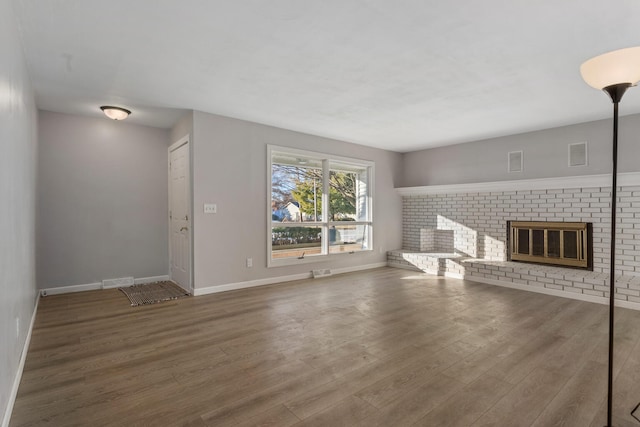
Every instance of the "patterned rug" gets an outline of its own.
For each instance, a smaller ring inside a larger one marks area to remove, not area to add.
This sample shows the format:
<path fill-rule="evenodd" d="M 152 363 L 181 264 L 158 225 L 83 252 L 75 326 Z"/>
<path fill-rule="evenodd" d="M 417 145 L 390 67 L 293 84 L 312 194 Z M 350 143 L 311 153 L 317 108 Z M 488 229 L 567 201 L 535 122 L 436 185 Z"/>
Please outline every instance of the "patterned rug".
<path fill-rule="evenodd" d="M 132 306 L 152 304 L 184 297 L 190 294 L 172 282 L 168 281 L 162 281 L 153 283 L 137 285 L 119 288 L 127 297 L 130 301 Z"/>

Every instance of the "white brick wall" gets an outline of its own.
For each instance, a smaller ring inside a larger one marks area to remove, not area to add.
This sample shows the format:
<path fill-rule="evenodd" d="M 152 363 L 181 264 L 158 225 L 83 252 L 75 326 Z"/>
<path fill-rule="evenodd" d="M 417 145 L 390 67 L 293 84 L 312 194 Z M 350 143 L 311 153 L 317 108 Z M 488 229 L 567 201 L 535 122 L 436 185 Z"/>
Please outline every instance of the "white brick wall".
<path fill-rule="evenodd" d="M 505 261 L 507 253 L 506 240 L 506 220 L 521 221 L 564 221 L 591 222 L 593 226 L 593 273 L 609 273 L 610 227 L 610 190 L 604 186 L 592 188 L 548 190 L 533 190 L 454 194 L 443 194 L 403 196 L 403 248 L 412 251 L 421 251 L 421 229 L 453 230 L 454 234 L 454 252 L 460 255 L 492 261 Z M 618 281 L 617 298 L 635 302 L 640 302 L 640 286 L 631 287 L 628 277 L 640 276 L 640 186 L 619 187 L 616 251 L 616 272 L 624 276 Z M 606 283 L 589 283 L 577 278 L 576 270 L 562 269 L 567 272 L 556 277 L 545 276 L 537 279 L 517 277 L 509 277 L 513 282 L 599 296 L 607 296 Z M 474 270 L 473 275 L 486 273 Z"/>
<path fill-rule="evenodd" d="M 430 228 L 426 229 L 420 229 L 420 252 L 427 252 L 453 253 L 455 244 L 454 239 L 454 230 L 448 229 L 435 229 Z"/>

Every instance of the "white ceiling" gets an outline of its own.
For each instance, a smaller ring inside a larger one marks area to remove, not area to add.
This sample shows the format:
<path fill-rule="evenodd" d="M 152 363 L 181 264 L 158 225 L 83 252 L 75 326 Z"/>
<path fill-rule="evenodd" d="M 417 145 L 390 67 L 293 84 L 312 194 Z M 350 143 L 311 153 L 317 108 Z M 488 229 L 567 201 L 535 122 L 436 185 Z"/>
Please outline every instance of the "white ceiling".
<path fill-rule="evenodd" d="M 115 104 L 132 109 L 131 122 L 170 128 L 184 109 L 194 109 L 396 151 L 403 152 L 611 117 L 611 105 L 606 95 L 587 86 L 580 77 L 579 66 L 586 59 L 609 50 L 640 45 L 640 0 L 458 0 L 13 0 L 23 36 L 24 48 L 40 109 L 97 116 L 101 104 Z M 640 89 L 632 89 L 621 103 L 621 114 L 640 113 Z"/>

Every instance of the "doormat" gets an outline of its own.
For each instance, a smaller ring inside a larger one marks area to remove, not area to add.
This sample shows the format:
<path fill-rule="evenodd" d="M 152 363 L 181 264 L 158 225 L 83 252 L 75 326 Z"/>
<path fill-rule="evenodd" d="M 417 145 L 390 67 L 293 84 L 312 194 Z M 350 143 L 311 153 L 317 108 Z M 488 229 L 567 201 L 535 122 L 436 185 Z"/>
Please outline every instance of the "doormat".
<path fill-rule="evenodd" d="M 119 288 L 127 297 L 131 303 L 131 306 L 136 306 L 152 304 L 184 297 L 190 294 L 172 282 L 168 281 L 161 281 L 159 282 L 123 287 Z"/>

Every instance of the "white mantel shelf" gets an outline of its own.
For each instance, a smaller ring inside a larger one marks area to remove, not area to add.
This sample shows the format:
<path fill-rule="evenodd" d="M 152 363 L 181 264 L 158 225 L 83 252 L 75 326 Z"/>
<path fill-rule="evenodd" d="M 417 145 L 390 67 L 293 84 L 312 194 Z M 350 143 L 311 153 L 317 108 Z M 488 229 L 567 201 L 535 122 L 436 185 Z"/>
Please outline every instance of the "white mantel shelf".
<path fill-rule="evenodd" d="M 601 175 L 592 175 L 534 179 L 460 184 L 439 185 L 408 187 L 399 187 L 395 190 L 402 196 L 428 195 L 437 194 L 473 193 L 492 192 L 525 191 L 538 190 L 569 189 L 603 187 L 611 188 L 611 174 L 603 174 Z M 629 173 L 618 173 L 617 186 L 640 186 L 640 172 L 631 172 Z"/>

